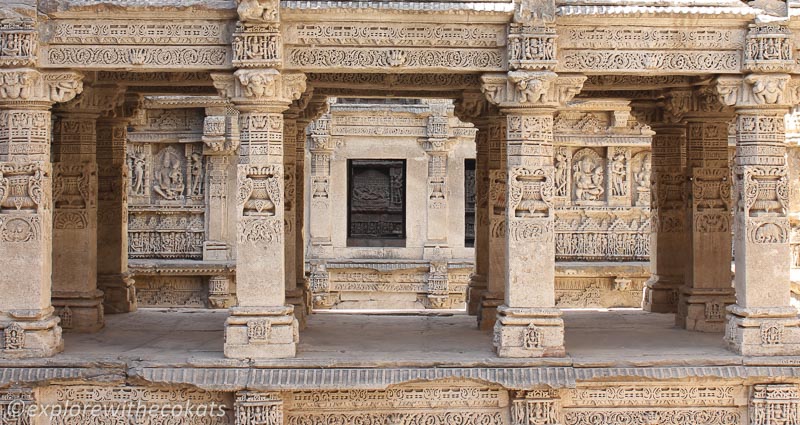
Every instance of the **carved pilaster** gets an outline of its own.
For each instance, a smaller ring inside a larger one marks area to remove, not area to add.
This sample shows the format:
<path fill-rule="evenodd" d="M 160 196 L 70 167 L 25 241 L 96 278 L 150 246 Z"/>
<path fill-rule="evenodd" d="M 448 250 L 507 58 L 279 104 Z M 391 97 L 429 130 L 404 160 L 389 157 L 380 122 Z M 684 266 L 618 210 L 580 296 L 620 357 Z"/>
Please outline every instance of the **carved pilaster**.
<path fill-rule="evenodd" d="M 332 223 L 331 214 L 332 210 L 331 187 L 331 156 L 335 148 L 342 143 L 339 139 L 330 136 L 330 115 L 326 114 L 309 125 L 309 150 L 311 154 L 310 205 L 315 215 L 315 219 L 310 222 L 310 227 L 311 256 L 318 257 L 327 249 L 331 247 Z"/>
<path fill-rule="evenodd" d="M 211 75 L 222 95 L 230 97 L 239 112 L 240 143 L 237 176 L 237 270 L 237 306 L 232 308 L 226 324 L 225 356 L 236 358 L 278 358 L 294 356 L 298 339 L 298 323 L 293 314 L 293 306 L 286 304 L 286 203 L 295 201 L 287 198 L 285 182 L 284 148 L 285 130 L 283 113 L 305 90 L 305 74 L 282 73 L 273 69 L 248 69 L 236 71 L 233 75 L 217 74 Z"/>
<path fill-rule="evenodd" d="M 448 156 L 453 143 L 448 138 L 449 128 L 447 115 L 433 115 L 428 117 L 427 130 L 427 137 L 419 140 L 428 157 L 427 196 L 427 239 L 425 243 L 426 248 L 443 247 L 448 247 L 448 189 L 447 174 Z"/>
<path fill-rule="evenodd" d="M 651 186 L 650 207 L 651 224 L 650 239 L 650 262 L 651 276 L 645 284 L 643 307 L 646 311 L 665 313 L 677 313 L 678 292 L 684 281 L 684 270 L 686 266 L 686 204 L 687 200 L 685 168 L 686 158 L 686 127 L 681 121 L 683 114 L 688 110 L 691 93 L 687 91 L 674 91 L 667 96 L 666 105 L 654 104 L 648 105 L 636 111 L 643 120 L 649 123 L 655 132 L 653 136 L 650 175 Z"/>
<path fill-rule="evenodd" d="M 680 290 L 676 319 L 676 325 L 689 330 L 708 332 L 722 332 L 724 327 L 725 308 L 736 301 L 731 282 L 731 187 L 727 148 L 728 142 L 728 128 L 734 112 L 718 102 L 715 88 L 703 85 L 692 92 L 691 106 L 684 116 L 687 126 L 687 193 L 686 227 L 688 254 L 685 272 L 685 286 Z"/>
<path fill-rule="evenodd" d="M 0 257 L 5 259 L 0 272 L 0 338 L 0 358 L 50 357 L 63 349 L 60 325 L 50 301 L 52 266 L 52 166 L 50 162 L 51 122 L 50 108 L 53 103 L 68 101 L 82 91 L 82 75 L 71 72 L 41 72 L 30 69 L 0 70 L 3 83 L 0 87 Z"/>
<path fill-rule="evenodd" d="M 31 414 L 36 406 L 35 394 L 33 390 L 24 388 L 17 389 L 15 388 L 10 388 L 0 391 L 0 423 L 12 425 L 28 425 L 32 423 L 37 423 Z"/>
<path fill-rule="evenodd" d="M 275 393 L 248 391 L 241 391 L 236 394 L 236 400 L 234 406 L 235 412 L 235 425 L 284 425 L 283 401 L 279 393 Z"/>
<path fill-rule="evenodd" d="M 750 74 L 743 78 L 719 77 L 718 90 L 724 103 L 736 107 L 736 154 L 734 166 L 734 243 L 736 270 L 735 279 L 736 303 L 728 308 L 725 337 L 731 349 L 745 355 L 793 355 L 800 352 L 800 323 L 790 302 L 789 262 L 775 260 L 789 258 L 788 167 L 786 161 L 784 116 L 795 101 L 789 88 L 790 76 L 786 74 Z"/>
<path fill-rule="evenodd" d="M 795 424 L 800 423 L 800 394 L 796 384 L 761 384 L 753 386 L 751 393 L 749 408 L 750 425 L 762 425 Z"/>
<path fill-rule="evenodd" d="M 208 298 L 209 308 L 224 309 L 232 307 L 235 301 L 235 297 L 232 293 L 231 282 L 230 276 L 220 275 L 209 277 L 208 288 Z"/>
<path fill-rule="evenodd" d="M 581 89 L 586 76 L 560 76 L 548 71 L 529 72 L 513 71 L 505 75 L 486 75 L 482 77 L 483 89 L 489 101 L 497 105 L 505 115 L 506 163 L 506 178 L 505 239 L 507 272 L 504 304 L 497 309 L 498 315 L 494 330 L 494 345 L 500 357 L 527 357 L 560 356 L 565 355 L 563 321 L 559 310 L 555 308 L 555 259 L 553 193 L 554 188 L 553 141 L 553 117 L 557 107 L 572 99 Z M 530 267 L 536 263 L 536 271 Z"/>
<path fill-rule="evenodd" d="M 228 193 L 231 193 L 236 185 L 236 152 L 240 146 L 239 131 L 239 113 L 231 104 L 223 107 L 206 108 L 202 139 L 204 143 L 203 154 L 206 158 L 206 170 L 202 169 L 202 163 L 197 163 L 201 168 L 194 173 L 201 177 L 205 172 L 205 179 L 195 180 L 198 185 L 207 185 L 206 190 L 208 194 L 207 223 L 207 239 L 203 245 L 203 259 L 207 261 L 225 261 L 233 258 L 233 248 L 235 244 L 235 224 L 236 210 L 233 203 L 229 201 Z"/>
<path fill-rule="evenodd" d="M 128 270 L 128 204 L 127 199 L 130 171 L 126 163 L 127 127 L 132 116 L 136 114 L 141 100 L 140 96 L 133 95 L 126 98 L 126 102 L 113 110 L 104 114 L 97 120 L 97 149 L 96 158 L 98 166 L 97 251 L 97 271 L 98 287 L 104 294 L 104 312 L 108 314 L 113 313 L 125 313 L 135 311 L 137 307 L 134 282 Z"/>
<path fill-rule="evenodd" d="M 529 391 L 517 391 L 511 405 L 511 425 L 559 425 L 562 423 L 559 402 L 559 395 L 557 390 L 531 390 Z"/>
<path fill-rule="evenodd" d="M 317 260 L 312 260 L 310 265 L 309 288 L 313 296 L 313 308 L 331 308 L 335 303 L 334 295 L 330 294 L 330 276 L 325 261 Z"/>

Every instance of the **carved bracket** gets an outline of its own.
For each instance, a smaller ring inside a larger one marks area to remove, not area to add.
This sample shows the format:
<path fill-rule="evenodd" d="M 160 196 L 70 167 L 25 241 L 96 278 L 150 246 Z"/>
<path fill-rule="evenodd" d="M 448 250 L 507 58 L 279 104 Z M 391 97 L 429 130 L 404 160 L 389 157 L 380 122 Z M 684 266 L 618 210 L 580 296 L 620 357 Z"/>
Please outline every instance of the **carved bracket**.
<path fill-rule="evenodd" d="M 482 85 L 481 90 L 490 102 L 503 108 L 557 107 L 566 103 L 576 96 L 581 90 L 586 79 L 586 76 L 576 75 L 561 76 L 549 71 L 512 71 L 507 74 L 486 74 L 481 77 Z"/>

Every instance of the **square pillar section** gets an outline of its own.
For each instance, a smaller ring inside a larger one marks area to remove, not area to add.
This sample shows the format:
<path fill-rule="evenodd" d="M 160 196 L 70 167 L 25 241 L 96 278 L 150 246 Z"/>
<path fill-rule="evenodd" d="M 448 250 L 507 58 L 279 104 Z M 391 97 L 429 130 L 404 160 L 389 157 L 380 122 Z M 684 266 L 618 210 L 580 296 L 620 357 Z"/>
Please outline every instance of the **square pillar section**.
<path fill-rule="evenodd" d="M 790 264 L 786 260 L 790 256 L 788 206 L 789 179 L 786 158 L 784 118 L 792 102 L 791 95 L 797 85 L 788 74 L 770 73 L 752 73 L 743 78 L 723 77 L 718 78 L 718 90 L 726 104 L 736 106 L 736 154 L 734 166 L 734 235 L 736 304 L 729 306 L 727 310 L 725 337 L 730 349 L 743 355 L 754 356 L 800 355 L 800 321 L 795 308 L 790 305 Z"/>
<path fill-rule="evenodd" d="M 557 107 L 572 99 L 581 89 L 586 76 L 560 76 L 550 71 L 513 71 L 506 74 L 491 74 L 482 76 L 483 90 L 490 102 L 497 105 L 506 117 L 507 165 L 506 227 L 505 233 L 507 277 L 504 304 L 498 307 L 493 343 L 499 357 L 561 357 L 565 355 L 563 322 L 560 310 L 555 307 L 555 261 L 553 197 L 553 116 Z"/>
<path fill-rule="evenodd" d="M 725 308 L 735 302 L 731 271 L 731 189 L 728 149 L 728 128 L 733 116 L 733 110 L 720 103 L 714 87 L 707 84 L 687 93 L 687 101 L 681 103 L 689 106 L 684 116 L 687 126 L 687 162 L 686 173 L 688 178 L 687 239 L 688 255 L 685 272 L 685 284 L 680 291 L 675 325 L 689 330 L 704 332 L 723 332 L 725 323 Z"/>
<path fill-rule="evenodd" d="M 97 120 L 103 112 L 116 108 L 124 102 L 124 88 L 114 86 L 102 87 L 89 86 L 79 97 L 56 108 L 58 119 L 55 123 L 53 150 L 54 167 L 53 180 L 54 221 L 53 228 L 53 304 L 62 320 L 61 325 L 65 331 L 93 332 L 104 327 L 103 306 L 103 293 L 97 288 L 97 232 L 98 184 L 96 154 L 97 139 L 96 130 Z"/>
<path fill-rule="evenodd" d="M 0 70 L 0 77 L 5 82 L 0 89 L 0 258 L 4 259 L 0 273 L 0 358 L 50 357 L 63 349 L 62 331 L 51 303 L 52 245 L 52 166 L 50 162 L 51 130 L 51 107 L 53 103 L 71 100 L 82 91 L 82 75 L 72 72 L 40 72 L 26 67 L 10 70 Z"/>
<path fill-rule="evenodd" d="M 285 242 L 286 238 L 284 222 L 286 195 L 284 188 L 284 136 L 283 113 L 305 90 L 305 74 L 281 73 L 274 69 L 242 69 L 233 74 L 213 74 L 215 84 L 223 95 L 230 97 L 239 112 L 240 143 L 237 176 L 237 306 L 230 309 L 231 314 L 226 322 L 224 350 L 226 357 L 258 359 L 294 357 L 298 340 L 298 323 L 293 313 L 293 306 L 286 304 L 285 288 L 286 284 Z"/>
<path fill-rule="evenodd" d="M 651 276 L 645 284 L 643 303 L 642 307 L 646 311 L 658 313 L 675 313 L 677 309 L 678 293 L 684 282 L 684 270 L 686 266 L 686 191 L 685 158 L 686 133 L 684 124 L 675 122 L 668 117 L 662 117 L 652 124 L 652 128 L 655 132 L 652 143 L 651 168 L 651 201 L 650 266 Z"/>

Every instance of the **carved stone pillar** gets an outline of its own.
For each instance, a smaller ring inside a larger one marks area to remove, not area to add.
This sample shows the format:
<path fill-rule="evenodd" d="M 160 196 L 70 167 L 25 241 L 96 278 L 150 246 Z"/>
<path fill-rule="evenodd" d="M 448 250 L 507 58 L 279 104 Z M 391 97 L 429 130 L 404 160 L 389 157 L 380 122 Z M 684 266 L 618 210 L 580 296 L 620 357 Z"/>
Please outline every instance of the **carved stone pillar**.
<path fill-rule="evenodd" d="M 481 303 L 488 289 L 487 279 L 489 274 L 490 261 L 489 242 L 490 235 L 489 210 L 489 128 L 487 116 L 484 111 L 489 105 L 483 94 L 477 91 L 467 91 L 456 102 L 454 113 L 461 121 L 473 123 L 477 129 L 475 138 L 476 148 L 475 181 L 475 214 L 474 241 L 475 263 L 474 269 L 466 293 L 468 315 L 477 315 L 479 327 L 482 322 L 481 313 Z M 491 320 L 486 322 L 484 329 L 489 329 L 493 328 L 496 310 L 492 310 L 491 315 Z"/>
<path fill-rule="evenodd" d="M 58 119 L 55 124 L 53 150 L 54 165 L 53 176 L 53 200 L 54 204 L 53 235 L 53 304 L 61 318 L 61 326 L 65 331 L 94 332 L 104 327 L 103 308 L 103 293 L 97 287 L 97 219 L 98 189 L 96 153 L 97 139 L 96 128 L 97 120 L 102 113 L 119 106 L 124 99 L 122 88 L 112 87 L 87 87 L 80 96 L 58 108 Z"/>
<path fill-rule="evenodd" d="M 310 136 L 308 140 L 311 154 L 311 173 L 310 198 L 311 210 L 316 217 L 310 222 L 310 237 L 311 249 L 315 251 L 312 256 L 318 257 L 326 250 L 331 249 L 332 221 L 332 199 L 330 199 L 331 177 L 331 156 L 336 146 L 336 142 L 330 135 L 330 114 L 326 114 L 309 125 Z"/>
<path fill-rule="evenodd" d="M 305 323 L 305 313 L 303 309 L 302 290 L 297 287 L 297 261 L 303 261 L 296 258 L 297 228 L 296 204 L 303 201 L 297 197 L 297 172 L 296 168 L 297 124 L 296 120 L 297 112 L 290 109 L 284 116 L 284 187 L 286 198 L 284 205 L 285 243 L 285 283 L 287 298 L 287 303 L 292 304 L 295 308 L 294 312 L 299 322 Z"/>
<path fill-rule="evenodd" d="M 32 69 L 19 68 L 11 70 L 0 70 L 4 84 L 0 86 L 0 256 L 3 260 L 0 277 L 0 358 L 50 357 L 63 349 L 60 326 L 51 303 L 52 250 L 52 166 L 50 162 L 51 124 L 50 106 L 55 102 L 69 101 L 82 91 L 81 75 L 73 72 L 39 72 Z"/>
<path fill-rule="evenodd" d="M 427 219 L 426 228 L 427 234 L 425 248 L 443 248 L 448 246 L 448 224 L 447 173 L 448 157 L 450 145 L 448 138 L 449 127 L 447 116 L 435 114 L 427 118 L 427 136 L 419 141 L 428 156 L 427 196 Z"/>
<path fill-rule="evenodd" d="M 723 332 L 726 306 L 735 302 L 730 270 L 731 260 L 731 187 L 727 148 L 728 130 L 732 115 L 718 100 L 713 87 L 705 86 L 691 92 L 690 107 L 684 116 L 687 126 L 687 163 L 686 172 L 688 180 L 687 236 L 688 256 L 685 272 L 685 284 L 680 292 L 676 318 L 677 325 L 688 330 L 708 332 Z"/>
<path fill-rule="evenodd" d="M 206 108 L 202 139 L 204 143 L 203 154 L 206 158 L 206 170 L 193 170 L 196 177 L 205 177 L 195 181 L 197 192 L 206 193 L 208 205 L 206 218 L 207 226 L 207 238 L 203 246 L 203 261 L 231 261 L 234 257 L 234 247 L 236 243 L 236 226 L 237 206 L 229 195 L 237 188 L 235 154 L 239 146 L 238 111 L 231 105 Z M 210 308 L 225 309 L 234 305 L 235 301 L 228 276 L 214 276 L 209 279 L 208 286 L 209 290 L 208 303 Z M 207 185 L 203 191 L 202 185 Z"/>
<path fill-rule="evenodd" d="M 685 125 L 677 122 L 675 117 L 667 113 L 649 120 L 655 133 L 652 139 L 651 172 L 651 205 L 650 262 L 651 276 L 645 284 L 643 307 L 645 311 L 664 313 L 675 313 L 677 309 L 678 292 L 684 281 L 684 273 L 686 261 L 686 187 L 685 164 L 686 134 Z"/>
<path fill-rule="evenodd" d="M 298 99 L 305 89 L 305 75 L 279 72 L 273 69 L 238 70 L 234 75 L 214 74 L 215 84 L 223 95 L 230 97 L 239 111 L 240 144 L 239 153 L 237 203 L 237 306 L 230 309 L 231 314 L 226 322 L 225 356 L 236 358 L 278 358 L 295 356 L 299 325 L 293 314 L 293 306 L 285 304 L 285 229 L 284 225 L 286 194 L 284 188 L 284 132 L 283 113 L 294 99 Z"/>
<path fill-rule="evenodd" d="M 489 245 L 490 230 L 489 215 L 489 159 L 488 126 L 480 125 L 476 137 L 475 194 L 476 198 L 475 217 L 475 241 L 474 245 L 475 255 L 475 270 L 470 280 L 467 297 L 468 303 L 468 314 L 473 315 L 478 315 L 480 303 L 488 288 L 487 278 L 490 264 Z"/>
<path fill-rule="evenodd" d="M 559 402 L 559 396 L 557 390 L 531 390 L 529 391 L 516 391 L 511 406 L 511 425 L 558 425 L 562 423 Z"/>
<path fill-rule="evenodd" d="M 504 304 L 498 308 L 497 322 L 494 329 L 494 345 L 500 357 L 527 357 L 564 356 L 564 328 L 560 310 L 555 307 L 555 270 L 554 213 L 552 205 L 554 169 L 553 162 L 553 116 L 557 106 L 571 100 L 581 89 L 586 76 L 559 76 L 549 71 L 513 71 L 506 74 L 483 75 L 483 89 L 491 103 L 498 105 L 504 114 L 507 149 L 506 226 L 505 232 L 507 277 Z"/>
<path fill-rule="evenodd" d="M 487 289 L 482 298 L 478 310 L 478 327 L 483 330 L 489 330 L 494 329 L 497 317 L 497 307 L 503 304 L 504 294 L 506 288 L 507 274 L 506 251 L 506 185 L 507 181 L 506 160 L 506 123 L 504 117 L 495 109 L 491 109 L 492 115 L 486 115 L 488 135 L 488 205 L 487 209 L 489 225 L 488 238 L 488 266 Z"/>
<path fill-rule="evenodd" d="M 234 406 L 235 422 L 236 425 L 283 425 L 284 421 L 283 402 L 280 393 L 248 391 L 241 391 L 236 394 L 236 398 Z"/>
<path fill-rule="evenodd" d="M 133 96 L 129 101 L 117 108 L 111 114 L 107 114 L 97 120 L 97 148 L 96 155 L 98 167 L 97 244 L 97 285 L 104 295 L 104 314 L 123 313 L 136 311 L 137 305 L 134 282 L 128 270 L 128 227 L 127 196 L 130 171 L 126 163 L 126 150 L 127 128 L 130 118 L 141 99 Z"/>
<path fill-rule="evenodd" d="M 725 331 L 725 337 L 731 349 L 744 355 L 795 355 L 800 353 L 800 321 L 797 317 L 797 312 L 790 304 L 789 254 L 788 181 L 788 167 L 786 161 L 784 117 L 791 103 L 789 74 L 749 74 L 746 78 L 719 77 L 717 87 L 725 104 L 736 107 L 736 153 L 734 167 L 734 232 L 736 304 L 729 306 Z"/>

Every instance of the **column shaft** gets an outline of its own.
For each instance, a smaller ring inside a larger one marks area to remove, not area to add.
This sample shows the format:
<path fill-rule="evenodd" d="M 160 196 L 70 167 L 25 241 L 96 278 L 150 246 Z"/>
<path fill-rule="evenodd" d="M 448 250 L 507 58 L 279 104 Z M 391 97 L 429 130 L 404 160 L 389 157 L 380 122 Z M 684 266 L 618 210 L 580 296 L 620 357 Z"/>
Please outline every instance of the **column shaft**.
<path fill-rule="evenodd" d="M 507 181 L 506 160 L 506 125 L 505 118 L 501 114 L 488 118 L 488 180 L 489 185 L 488 194 L 488 217 L 489 221 L 488 242 L 489 260 L 487 282 L 487 290 L 483 297 L 479 308 L 478 321 L 479 328 L 485 330 L 493 329 L 497 318 L 497 307 L 502 305 L 506 286 L 507 271 L 506 264 L 506 185 Z"/>
<path fill-rule="evenodd" d="M 728 124 L 727 119 L 711 116 L 693 116 L 687 119 L 687 172 L 688 182 L 687 234 L 688 256 L 685 272 L 685 285 L 680 292 L 676 318 L 676 325 L 689 330 L 709 332 L 721 332 L 724 328 L 725 307 L 735 301 L 731 278 L 731 198 L 727 146 Z"/>
<path fill-rule="evenodd" d="M 509 111 L 506 116 L 507 151 L 506 230 L 505 234 L 507 275 L 504 305 L 498 308 L 498 317 L 495 329 L 495 346 L 501 357 L 564 356 L 564 329 L 560 311 L 555 308 L 555 267 L 554 214 L 552 203 L 554 170 L 553 161 L 553 116 L 555 109 L 542 107 L 523 111 Z"/>
<path fill-rule="evenodd" d="M 62 320 L 61 324 L 64 331 L 93 332 L 104 327 L 103 308 L 103 293 L 97 289 L 97 201 L 96 122 L 99 114 L 80 112 L 78 107 L 71 112 L 61 112 L 56 122 L 53 158 L 55 159 L 54 168 L 53 193 L 54 210 L 53 227 L 53 304 Z"/>
<path fill-rule="evenodd" d="M 653 129 L 656 133 L 652 139 L 651 172 L 651 223 L 650 261 L 651 277 L 645 284 L 643 307 L 646 311 L 663 313 L 676 312 L 677 306 L 678 290 L 683 285 L 686 260 L 686 234 L 685 213 L 686 203 L 685 148 L 686 144 L 685 127 L 679 124 L 665 124 L 653 124 Z"/>
<path fill-rule="evenodd" d="M 124 313 L 136 311 L 137 307 L 134 283 L 128 270 L 128 227 L 127 196 L 129 172 L 126 160 L 127 119 L 101 118 L 97 123 L 98 202 L 97 215 L 97 274 L 98 288 L 104 292 L 104 313 Z"/>
<path fill-rule="evenodd" d="M 478 315 L 481 300 L 487 290 L 487 279 L 490 260 L 489 251 L 489 210 L 488 205 L 489 181 L 488 164 L 489 158 L 488 129 L 486 125 L 479 125 L 476 137 L 475 196 L 476 200 L 475 213 L 475 241 L 474 245 L 475 259 L 475 268 L 469 284 L 467 296 L 467 308 L 470 315 Z"/>

